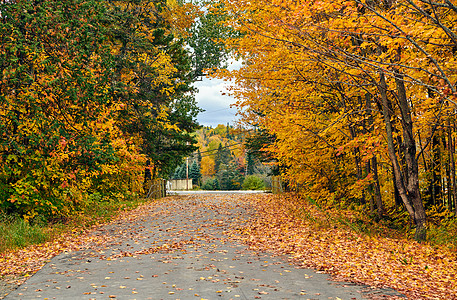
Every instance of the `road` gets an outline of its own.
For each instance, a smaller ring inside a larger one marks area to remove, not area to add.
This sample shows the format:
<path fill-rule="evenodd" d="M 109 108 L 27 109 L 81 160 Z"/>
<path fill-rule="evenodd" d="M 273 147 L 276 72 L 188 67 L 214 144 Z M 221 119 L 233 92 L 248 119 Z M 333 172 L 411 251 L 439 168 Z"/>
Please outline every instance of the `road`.
<path fill-rule="evenodd" d="M 106 246 L 58 255 L 5 299 L 192 299 L 347 299 L 386 298 L 390 295 L 402 296 L 393 291 L 376 289 L 364 286 L 332 281 L 329 276 L 309 269 L 296 268 L 285 259 L 268 253 L 253 253 L 232 234 L 234 228 L 242 226 L 247 218 L 255 217 L 255 210 L 245 199 L 251 195 L 239 194 L 197 194 L 173 196 L 160 200 L 151 210 L 136 217 L 118 221 L 100 228 L 94 234 L 107 236 Z"/>
<path fill-rule="evenodd" d="M 211 195 L 227 194 L 245 194 L 243 195 L 255 194 L 264 193 L 264 191 L 258 190 L 234 190 L 236 191 L 228 190 L 219 190 L 215 191 L 205 190 L 194 190 L 186 191 L 176 190 L 167 191 L 168 196 L 169 195 L 206 195 L 213 194 Z"/>

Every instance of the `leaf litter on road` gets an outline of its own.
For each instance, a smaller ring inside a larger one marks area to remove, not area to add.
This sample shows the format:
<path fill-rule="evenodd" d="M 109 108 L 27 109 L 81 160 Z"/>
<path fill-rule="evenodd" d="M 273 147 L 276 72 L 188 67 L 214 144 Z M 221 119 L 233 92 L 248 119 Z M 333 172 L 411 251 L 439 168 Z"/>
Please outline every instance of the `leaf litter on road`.
<path fill-rule="evenodd" d="M 433 247 L 426 243 L 419 243 L 411 240 L 364 236 L 347 230 L 336 228 L 322 228 L 318 229 L 307 221 L 295 216 L 291 213 L 298 205 L 302 207 L 316 219 L 323 218 L 322 213 L 310 204 L 305 202 L 298 203 L 298 199 L 290 195 L 282 196 L 259 195 L 249 198 L 258 213 L 248 221 L 246 225 L 236 231 L 252 249 L 259 251 L 271 251 L 279 255 L 287 255 L 296 265 L 313 268 L 332 274 L 335 279 L 355 282 L 380 287 L 390 287 L 406 295 L 412 299 L 457 299 L 457 255 L 447 248 Z"/>
<path fill-rule="evenodd" d="M 88 248 L 98 248 L 99 258 L 111 260 L 157 254 L 162 255 L 160 259 L 164 264 L 181 259 L 174 251 L 184 252 L 190 249 L 204 248 L 214 252 L 223 253 L 224 249 L 217 249 L 213 244 L 215 237 L 201 229 L 216 227 L 225 231 L 226 238 L 218 238 L 223 245 L 226 239 L 242 240 L 254 251 L 268 251 L 281 256 L 285 255 L 298 267 L 312 267 L 331 274 L 337 279 L 382 287 L 391 287 L 414 299 L 453 299 L 456 294 L 456 274 L 455 254 L 423 244 L 401 239 L 376 238 L 363 236 L 349 231 L 335 228 L 322 228 L 318 230 L 310 224 L 290 213 L 290 206 L 295 204 L 292 198 L 261 194 L 238 197 L 233 201 L 220 202 L 216 205 L 203 201 L 189 201 L 189 197 L 180 197 L 186 201 L 179 201 L 179 197 L 170 197 L 147 204 L 131 211 L 121 213 L 111 224 L 123 225 L 114 233 L 109 226 L 97 227 L 60 238 L 55 241 L 4 254 L 0 258 L 0 276 L 13 278 L 19 283 L 38 270 L 54 256 L 64 251 L 70 252 Z M 150 240 L 142 227 L 134 225 L 147 216 L 159 218 L 175 212 L 177 204 L 186 214 L 182 221 L 187 225 L 178 227 L 166 224 L 154 233 L 159 234 L 164 230 L 173 237 Z M 103 254 L 104 247 L 123 243 L 132 250 L 124 250 L 108 255 Z M 233 205 L 239 207 L 242 212 L 238 214 L 226 214 Z M 201 219 L 202 228 L 194 228 L 190 225 L 194 219 Z M 158 204 L 173 200 L 173 205 L 156 210 Z M 264 286 L 260 285 L 256 295 L 269 295 Z M 217 283 L 221 278 L 203 277 L 199 279 Z M 134 248 L 141 241 L 151 246 L 144 248 Z M 171 288 L 170 292 L 177 293 L 183 290 L 164 283 Z M 230 284 L 236 287 L 238 281 L 230 278 Z M 151 274 L 147 278 L 162 277 L 162 274 Z M 204 213 L 196 213 L 195 207 L 203 208 Z M 289 274 L 290 270 L 282 269 L 281 275 Z M 231 195 L 224 195 L 219 197 L 233 200 Z M 263 268 L 268 268 L 268 261 L 263 261 Z M 303 273 L 304 280 L 313 277 Z M 226 275 L 226 270 L 216 270 Z M 204 269 L 210 270 L 215 267 L 209 266 Z M 307 207 L 308 211 L 313 212 L 312 207 Z M 267 286 L 273 290 L 278 290 L 273 286 Z M 276 284 L 280 287 L 280 282 L 276 279 Z M 119 289 L 128 285 L 123 283 Z M 316 219 L 320 212 L 316 211 Z"/>
<path fill-rule="evenodd" d="M 77 228 L 59 237 L 52 241 L 41 244 L 28 246 L 26 248 L 3 253 L 0 254 L 0 277 L 11 283 L 20 284 L 43 267 L 47 262 L 55 256 L 63 252 L 72 252 L 89 248 L 103 248 L 106 243 L 115 239 L 116 237 L 112 235 L 108 235 L 101 229 L 103 224 L 99 224 L 87 229 L 81 229 Z M 149 213 L 153 207 L 157 205 L 157 201 L 148 203 L 130 211 L 123 211 L 115 218 L 110 223 L 130 222 Z"/>

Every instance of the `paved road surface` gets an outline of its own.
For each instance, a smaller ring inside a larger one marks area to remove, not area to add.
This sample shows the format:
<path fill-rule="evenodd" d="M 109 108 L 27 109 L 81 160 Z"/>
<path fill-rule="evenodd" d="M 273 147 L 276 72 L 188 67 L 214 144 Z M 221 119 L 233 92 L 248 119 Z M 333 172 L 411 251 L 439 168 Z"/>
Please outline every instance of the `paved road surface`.
<path fill-rule="evenodd" d="M 218 194 L 256 194 L 265 193 L 264 191 L 260 190 L 237 190 L 233 191 L 229 190 L 218 190 L 214 191 L 208 190 L 194 190 L 188 191 L 174 190 L 170 190 L 166 192 L 168 193 L 166 194 L 173 195 L 194 195 L 201 194 L 199 195 Z"/>
<path fill-rule="evenodd" d="M 254 209 L 241 199 L 249 196 L 241 194 L 212 194 L 168 197 L 147 214 L 132 220 L 125 220 L 101 228 L 97 233 L 115 237 L 105 249 L 89 249 L 85 251 L 60 254 L 5 299 L 182 299 L 348 299 L 365 299 L 372 296 L 399 295 L 395 291 L 374 289 L 363 286 L 334 282 L 330 280 L 328 275 L 320 274 L 308 269 L 297 269 L 285 260 L 266 253 L 253 253 L 234 238 L 229 237 L 225 232 L 230 226 L 235 226 L 254 214 Z"/>

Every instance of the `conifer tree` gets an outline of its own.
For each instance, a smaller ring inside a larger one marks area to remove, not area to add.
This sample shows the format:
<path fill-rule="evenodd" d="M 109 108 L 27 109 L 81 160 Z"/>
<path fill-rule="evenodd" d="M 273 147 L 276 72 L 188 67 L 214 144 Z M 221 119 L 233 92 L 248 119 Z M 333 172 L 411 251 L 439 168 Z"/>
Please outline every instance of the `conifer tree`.
<path fill-rule="evenodd" d="M 255 165 L 254 164 L 254 160 L 252 154 L 249 152 L 247 152 L 246 157 L 246 176 L 254 174 Z"/>
<path fill-rule="evenodd" d="M 198 184 L 200 180 L 201 176 L 200 169 L 195 159 L 191 165 L 189 172 L 189 179 L 191 179 L 193 180 L 193 184 Z"/>
<path fill-rule="evenodd" d="M 198 149 L 197 156 L 198 165 L 201 166 L 202 157 L 200 149 Z"/>

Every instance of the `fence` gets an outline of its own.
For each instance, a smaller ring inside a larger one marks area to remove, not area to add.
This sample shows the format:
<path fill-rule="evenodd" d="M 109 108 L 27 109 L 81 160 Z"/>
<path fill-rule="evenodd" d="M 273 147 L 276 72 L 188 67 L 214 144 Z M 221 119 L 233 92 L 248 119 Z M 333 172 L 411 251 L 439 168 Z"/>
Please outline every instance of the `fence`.
<path fill-rule="evenodd" d="M 171 190 L 192 190 L 193 188 L 192 179 L 187 179 L 189 180 L 183 179 L 179 179 L 177 180 L 170 180 Z"/>
<path fill-rule="evenodd" d="M 284 184 L 280 176 L 272 176 L 271 179 L 272 189 L 272 193 L 275 194 L 279 194 L 284 192 Z"/>
<path fill-rule="evenodd" d="M 152 198 L 156 199 L 161 198 L 166 196 L 166 180 L 159 178 L 160 179 L 155 179 L 148 181 L 148 184 L 150 184 L 149 188 L 147 190 L 146 198 Z"/>

